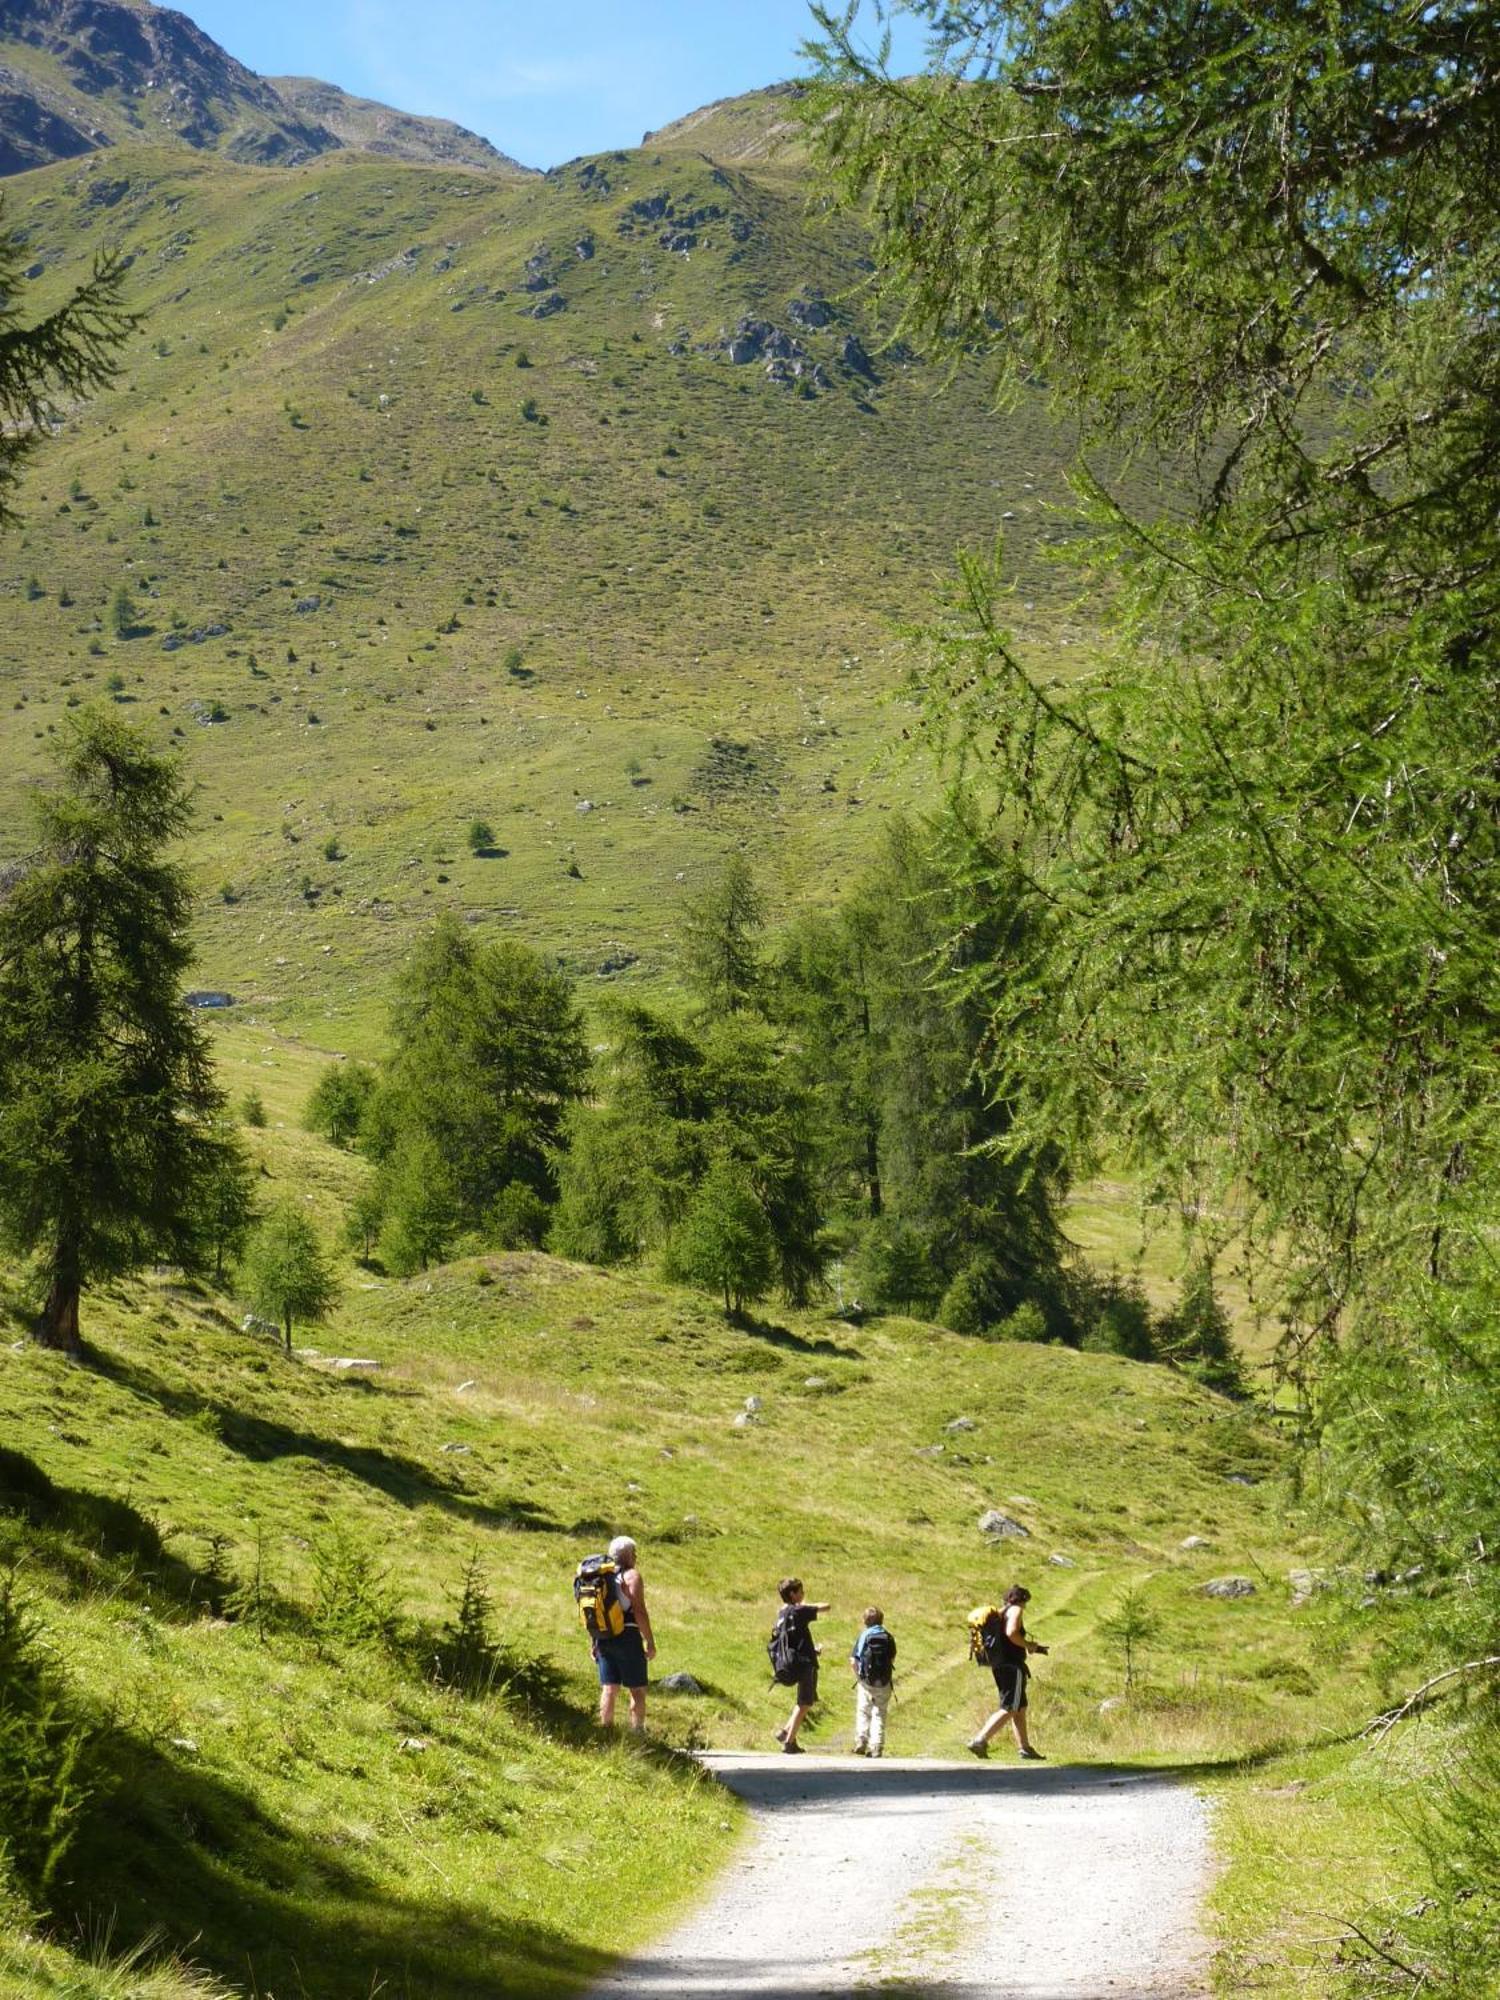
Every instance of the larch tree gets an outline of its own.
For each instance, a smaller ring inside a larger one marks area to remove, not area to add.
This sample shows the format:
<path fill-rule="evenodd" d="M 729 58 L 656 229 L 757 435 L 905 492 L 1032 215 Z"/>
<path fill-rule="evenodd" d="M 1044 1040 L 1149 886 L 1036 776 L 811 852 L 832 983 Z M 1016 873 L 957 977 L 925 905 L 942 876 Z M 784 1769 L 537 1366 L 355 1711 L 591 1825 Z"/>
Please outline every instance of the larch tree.
<path fill-rule="evenodd" d="M 288 1196 L 275 1204 L 262 1221 L 250 1243 L 245 1266 L 245 1290 L 256 1312 L 275 1322 L 282 1329 L 284 1352 L 291 1354 L 294 1325 L 324 1321 L 337 1302 L 340 1289 L 315 1228 L 294 1200 Z"/>
<path fill-rule="evenodd" d="M 680 955 L 684 976 L 707 1014 L 714 1016 L 739 1012 L 753 1005 L 761 980 L 759 945 L 765 919 L 764 900 L 747 860 L 733 854 L 686 906 Z"/>
<path fill-rule="evenodd" d="M 188 793 L 175 761 L 154 752 L 143 735 L 115 717 L 84 711 L 70 720 L 58 751 L 60 781 L 37 795 L 35 845 L 0 888 L 0 1226 L 11 1247 L 33 1260 L 46 1289 L 37 1330 L 43 1345 L 80 1352 L 80 1300 L 85 1285 L 162 1258 L 195 1265 L 205 1247 L 201 1211 L 206 1191 L 224 1169 L 226 1141 L 217 1128 L 224 1102 L 204 1032 L 182 1001 L 182 980 L 194 954 L 186 938 L 191 904 L 184 873 L 165 853 L 191 817 Z"/>
<path fill-rule="evenodd" d="M 139 320 L 121 304 L 125 260 L 106 254 L 96 259 L 90 278 L 45 315 L 27 317 L 25 306 L 27 287 L 21 272 L 30 255 L 4 228 L 0 210 L 0 527 L 14 521 L 10 500 L 27 457 L 51 432 L 55 416 L 54 396 L 79 398 L 108 384 L 118 370 L 118 351 Z"/>
<path fill-rule="evenodd" d="M 1006 629 L 1004 558 L 967 560 L 915 676 L 926 736 L 991 794 L 992 829 L 953 864 L 977 893 L 1000 866 L 1019 871 L 1046 917 L 1001 982 L 974 963 L 969 990 L 992 1012 L 991 1077 L 1016 1110 L 1011 1145 L 1061 1140 L 1080 1161 L 1102 1140 L 1199 1217 L 1200 1255 L 1221 1247 L 1211 1218 L 1231 1212 L 1279 1290 L 1284 1350 L 1337 1497 L 1382 1568 L 1423 1567 L 1422 1645 L 1450 1663 L 1500 1655 L 1500 1567 L 1488 1558 L 1500 1416 L 1500 1288 L 1493 1273 L 1500 1186 L 1500 756 L 1500 11 L 1468 0 L 1137 6 L 1082 0 L 910 0 L 933 31 L 927 71 L 902 81 L 862 51 L 875 5 L 847 8 L 823 8 L 807 128 L 832 190 L 871 218 L 885 299 L 901 337 L 960 368 L 985 357 L 1003 398 L 1042 387 L 1079 437 L 1077 541 L 1099 625 L 1091 663 L 1069 678 Z M 1457 1891 L 1442 1904 L 1473 1970 L 1500 1960 Z M 1500 1748 L 1470 1765 L 1492 1818 L 1500 1800 Z M 1458 1961 L 1434 1945 L 1432 1986 Z"/>

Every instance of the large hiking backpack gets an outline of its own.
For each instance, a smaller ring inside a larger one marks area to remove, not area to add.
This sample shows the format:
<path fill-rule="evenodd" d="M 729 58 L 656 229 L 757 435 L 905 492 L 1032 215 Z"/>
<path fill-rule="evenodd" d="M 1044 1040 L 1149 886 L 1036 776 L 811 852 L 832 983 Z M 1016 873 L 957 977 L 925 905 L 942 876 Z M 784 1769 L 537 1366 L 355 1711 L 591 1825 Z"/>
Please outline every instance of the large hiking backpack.
<path fill-rule="evenodd" d="M 999 1654 L 1000 1645 L 1004 1635 L 1004 1612 L 994 1605 L 976 1606 L 970 1613 L 967 1622 L 970 1659 L 982 1667 L 992 1668 Z"/>
<path fill-rule="evenodd" d="M 807 1664 L 798 1621 L 791 1616 L 793 1607 L 787 1606 L 779 1613 L 769 1639 L 767 1648 L 773 1679 L 778 1685 L 793 1686 L 800 1680 Z"/>
<path fill-rule="evenodd" d="M 573 1583 L 573 1592 L 584 1628 L 594 1639 L 620 1636 L 626 1626 L 626 1607 L 619 1583 L 618 1566 L 605 1555 L 591 1555 L 579 1563 Z"/>
<path fill-rule="evenodd" d="M 882 1686 L 891 1684 L 897 1648 L 894 1637 L 882 1627 L 870 1628 L 858 1656 L 858 1678 L 867 1685 Z"/>

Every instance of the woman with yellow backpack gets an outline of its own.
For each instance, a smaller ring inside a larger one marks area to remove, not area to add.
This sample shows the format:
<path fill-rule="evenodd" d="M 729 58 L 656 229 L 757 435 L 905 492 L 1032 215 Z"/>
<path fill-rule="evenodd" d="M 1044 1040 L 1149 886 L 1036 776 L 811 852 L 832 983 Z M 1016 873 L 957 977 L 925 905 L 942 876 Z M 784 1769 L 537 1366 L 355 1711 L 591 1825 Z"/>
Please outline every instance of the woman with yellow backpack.
<path fill-rule="evenodd" d="M 1046 1654 L 1049 1648 L 1026 1637 L 1022 1608 L 1030 1601 L 1030 1592 L 1017 1583 L 1006 1591 L 1001 1607 L 979 1607 L 969 1616 L 971 1656 L 992 1670 L 1000 1705 L 966 1746 L 976 1757 L 987 1757 L 990 1738 L 1008 1721 L 1012 1726 L 1021 1759 L 1042 1760 L 1042 1754 L 1029 1743 L 1027 1712 L 1028 1654 Z"/>

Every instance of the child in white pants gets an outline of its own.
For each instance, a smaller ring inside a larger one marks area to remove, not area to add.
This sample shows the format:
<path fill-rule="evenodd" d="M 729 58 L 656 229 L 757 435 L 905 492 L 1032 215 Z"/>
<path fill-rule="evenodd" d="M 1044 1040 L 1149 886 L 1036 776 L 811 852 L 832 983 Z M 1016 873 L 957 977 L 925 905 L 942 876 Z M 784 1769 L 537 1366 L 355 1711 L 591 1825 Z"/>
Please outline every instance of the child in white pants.
<path fill-rule="evenodd" d="M 851 1651 L 851 1665 L 855 1674 L 856 1710 L 854 1754 L 878 1758 L 883 1754 L 886 1716 L 893 1692 L 893 1670 L 897 1642 L 884 1626 L 880 1607 L 870 1606 L 864 1614 L 863 1628 Z"/>

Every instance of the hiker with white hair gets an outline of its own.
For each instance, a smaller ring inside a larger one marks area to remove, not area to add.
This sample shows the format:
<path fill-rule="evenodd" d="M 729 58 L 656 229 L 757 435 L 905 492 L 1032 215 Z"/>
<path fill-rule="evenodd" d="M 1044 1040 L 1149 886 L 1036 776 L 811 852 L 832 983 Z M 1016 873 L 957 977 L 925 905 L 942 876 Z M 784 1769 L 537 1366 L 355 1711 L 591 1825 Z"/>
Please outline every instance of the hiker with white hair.
<path fill-rule="evenodd" d="M 610 1541 L 606 1555 L 589 1557 L 579 1565 L 574 1584 L 575 1599 L 590 1638 L 600 1686 L 599 1720 L 603 1728 L 613 1728 L 619 1690 L 623 1687 L 629 1695 L 629 1727 L 638 1733 L 644 1726 L 649 1663 L 656 1651 L 634 1539 L 623 1534 Z"/>

